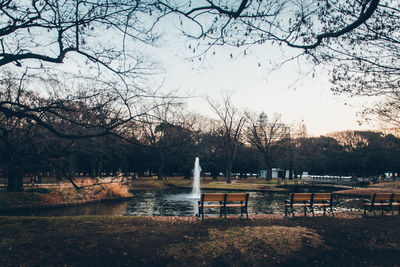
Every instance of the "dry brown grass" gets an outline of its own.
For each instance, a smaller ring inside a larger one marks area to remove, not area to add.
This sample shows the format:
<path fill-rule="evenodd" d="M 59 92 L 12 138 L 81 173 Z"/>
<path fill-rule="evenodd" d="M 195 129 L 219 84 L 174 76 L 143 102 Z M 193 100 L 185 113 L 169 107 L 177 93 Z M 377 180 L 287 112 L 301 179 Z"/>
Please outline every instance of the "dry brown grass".
<path fill-rule="evenodd" d="M 371 187 L 381 188 L 394 189 L 400 189 L 400 181 L 394 181 L 392 182 L 383 182 L 376 184 L 372 185 Z"/>
<path fill-rule="evenodd" d="M 124 186 L 119 183 L 109 183 L 111 184 L 107 184 L 99 185 L 100 189 L 101 189 L 98 194 L 99 198 L 103 199 L 108 198 L 120 198 L 129 197 L 131 196 L 131 192 L 130 194 L 128 187 Z"/>
<path fill-rule="evenodd" d="M 335 193 L 340 194 L 352 196 L 363 196 L 368 197 L 373 193 L 379 192 L 380 193 L 399 193 L 400 191 L 400 182 L 382 182 L 384 183 L 373 184 L 371 185 L 367 188 L 356 188 L 345 190 L 336 191 Z"/>
<path fill-rule="evenodd" d="M 314 231 L 303 227 L 291 227 L 272 225 L 274 226 L 258 226 L 252 227 L 248 226 L 242 227 L 230 227 L 226 229 L 212 228 L 208 228 L 207 239 L 196 240 L 189 250 L 187 243 L 173 244 L 165 249 L 167 256 L 172 257 L 179 255 L 181 256 L 175 259 L 183 265 L 196 259 L 202 265 L 206 266 L 210 259 L 215 259 L 224 254 L 228 251 L 232 251 L 241 256 L 242 260 L 250 265 L 258 265 L 264 261 L 274 257 L 289 257 L 301 251 L 304 247 L 304 243 L 315 249 L 324 247 L 322 237 Z M 186 236 L 189 242 L 195 240 L 190 236 Z"/>
<path fill-rule="evenodd" d="M 122 184 L 118 183 L 97 184 L 92 181 L 84 180 L 77 184 L 82 187 L 78 190 L 71 186 L 65 186 L 54 192 L 55 194 L 61 196 L 62 202 L 83 202 L 110 199 L 123 198 L 130 197 L 131 195 L 128 188 Z M 61 201 L 55 196 L 54 201 L 50 200 L 50 202 L 54 202 Z"/>
<path fill-rule="evenodd" d="M 48 188 L 43 192 L 35 192 L 37 191 L 19 193 L 1 192 L 0 197 L 1 202 L 0 207 L 6 209 L 28 207 L 26 208 L 52 206 L 74 204 L 81 204 L 89 202 L 106 200 L 111 199 L 117 199 L 131 197 L 131 193 L 129 192 L 129 188 L 120 183 L 93 184 L 94 180 L 82 179 L 77 182 L 81 189 L 77 189 L 67 182 L 60 183 L 60 186 Z"/>

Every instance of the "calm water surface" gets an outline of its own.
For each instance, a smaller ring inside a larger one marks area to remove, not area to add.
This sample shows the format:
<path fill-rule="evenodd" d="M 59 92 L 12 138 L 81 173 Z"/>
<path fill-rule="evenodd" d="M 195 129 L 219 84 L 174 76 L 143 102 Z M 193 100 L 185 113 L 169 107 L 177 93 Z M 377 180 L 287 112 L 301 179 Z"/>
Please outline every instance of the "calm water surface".
<path fill-rule="evenodd" d="M 112 215 L 135 216 L 192 216 L 196 214 L 197 210 L 197 199 L 187 198 L 191 195 L 191 190 L 168 190 L 166 191 L 133 191 L 134 198 L 130 201 L 106 203 L 99 203 L 73 207 L 44 209 L 12 212 L 1 212 L 0 215 L 51 216 L 66 216 L 89 215 Z M 284 212 L 283 201 L 287 199 L 289 193 L 261 192 L 249 192 L 250 194 L 248 210 L 249 214 L 275 214 Z M 341 197 L 335 199 L 335 211 L 360 210 L 361 204 L 361 200 L 357 198 L 347 198 Z M 220 210 L 214 209 L 207 209 L 206 212 L 210 215 L 218 216 Z M 237 214 L 239 210 L 231 210 Z M 208 192 L 217 192 L 215 191 L 205 191 Z"/>

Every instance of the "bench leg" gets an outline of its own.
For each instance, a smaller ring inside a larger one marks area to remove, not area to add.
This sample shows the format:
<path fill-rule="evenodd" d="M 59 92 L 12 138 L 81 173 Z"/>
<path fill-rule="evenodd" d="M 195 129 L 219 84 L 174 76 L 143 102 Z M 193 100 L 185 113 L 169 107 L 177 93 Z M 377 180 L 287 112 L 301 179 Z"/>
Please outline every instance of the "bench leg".
<path fill-rule="evenodd" d="M 291 212 L 293 217 L 295 217 L 293 205 L 291 207 Z"/>
<path fill-rule="evenodd" d="M 333 217 L 335 217 L 333 209 L 333 206 L 331 204 L 330 209 Z"/>
<path fill-rule="evenodd" d="M 304 216 L 307 216 L 307 208 L 308 207 L 304 206 Z"/>
<path fill-rule="evenodd" d="M 204 218 L 203 207 L 199 207 L 198 216 L 199 218 L 201 216 L 203 220 Z"/>
<path fill-rule="evenodd" d="M 313 217 L 315 217 L 314 210 L 313 206 L 310 207 Z"/>

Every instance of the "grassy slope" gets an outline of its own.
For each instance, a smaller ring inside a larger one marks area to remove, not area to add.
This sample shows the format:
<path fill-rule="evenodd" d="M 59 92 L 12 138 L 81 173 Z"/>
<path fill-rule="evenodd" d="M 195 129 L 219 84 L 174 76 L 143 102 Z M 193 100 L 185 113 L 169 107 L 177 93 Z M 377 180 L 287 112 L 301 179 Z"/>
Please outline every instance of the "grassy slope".
<path fill-rule="evenodd" d="M 352 215 L 348 218 L 343 215 L 336 218 L 326 217 L 285 219 L 279 216 L 254 217 L 250 220 L 231 218 L 227 219 L 209 218 L 203 221 L 194 218 L 170 217 L 104 217 L 100 216 L 78 217 L 37 218 L 27 217 L 0 217 L 0 235 L 2 237 L 0 245 L 0 266 L 35 266 L 40 265 L 53 266 L 166 266 L 192 265 L 197 266 L 228 266 L 305 265 L 309 266 L 326 264 L 340 266 L 347 265 L 393 265 L 397 263 L 400 252 L 400 227 L 392 227 L 400 224 L 400 216 L 390 216 L 371 218 L 364 218 Z"/>
<path fill-rule="evenodd" d="M 7 192 L 4 190 L 0 190 L 0 209 L 27 208 L 74 204 L 83 204 L 89 202 L 106 200 L 107 199 L 115 199 L 131 197 L 128 188 L 117 183 L 109 183 L 83 187 L 79 190 L 77 190 L 68 184 L 55 187 L 46 188 L 42 186 L 28 189 L 24 192 Z"/>

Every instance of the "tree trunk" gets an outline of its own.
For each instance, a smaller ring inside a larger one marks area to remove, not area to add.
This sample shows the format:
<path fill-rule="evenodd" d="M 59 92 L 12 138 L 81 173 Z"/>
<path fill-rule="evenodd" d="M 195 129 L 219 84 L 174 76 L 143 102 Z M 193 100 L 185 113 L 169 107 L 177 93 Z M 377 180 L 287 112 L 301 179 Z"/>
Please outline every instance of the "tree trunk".
<path fill-rule="evenodd" d="M 163 164 L 160 163 L 159 165 L 158 172 L 158 180 L 163 180 Z"/>
<path fill-rule="evenodd" d="M 75 176 L 75 170 L 76 172 L 75 165 L 75 156 L 73 152 L 71 152 L 69 156 L 69 164 L 68 173 L 68 177 L 70 181 L 74 181 L 73 180 Z"/>
<path fill-rule="evenodd" d="M 163 172 L 165 163 L 164 160 L 164 155 L 163 151 L 160 150 L 159 158 L 158 173 L 158 179 L 161 180 L 163 179 Z"/>
<path fill-rule="evenodd" d="M 290 155 L 289 153 L 290 160 L 289 158 L 289 179 L 293 179 L 294 165 L 294 150 L 292 144 L 291 145 L 289 151 Z"/>
<path fill-rule="evenodd" d="M 97 175 L 98 177 L 102 177 L 103 175 L 103 164 L 104 160 L 102 155 L 99 159 L 98 157 L 97 168 Z"/>
<path fill-rule="evenodd" d="M 272 178 L 272 167 L 271 166 L 267 166 L 267 170 L 266 181 L 270 181 Z"/>
<path fill-rule="evenodd" d="M 226 181 L 227 183 L 231 183 L 231 178 L 232 164 L 230 163 L 229 162 L 227 167 L 226 174 Z"/>
<path fill-rule="evenodd" d="M 19 192 L 23 191 L 23 183 L 22 178 L 21 171 L 19 167 L 14 165 L 15 164 L 9 164 L 6 168 L 6 175 L 8 179 L 7 187 L 7 191 L 12 192 Z"/>
<path fill-rule="evenodd" d="M 90 166 L 91 170 L 90 175 L 91 178 L 95 178 L 96 177 L 97 167 L 97 159 L 94 157 L 92 157 L 90 161 Z"/>

